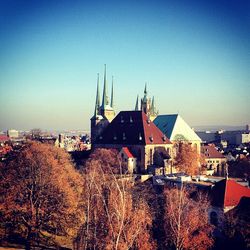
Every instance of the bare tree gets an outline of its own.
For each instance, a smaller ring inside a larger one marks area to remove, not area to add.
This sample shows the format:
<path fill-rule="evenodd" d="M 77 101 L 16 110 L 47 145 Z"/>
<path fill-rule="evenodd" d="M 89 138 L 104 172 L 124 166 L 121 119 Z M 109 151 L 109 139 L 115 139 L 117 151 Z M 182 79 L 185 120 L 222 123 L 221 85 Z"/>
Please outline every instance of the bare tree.
<path fill-rule="evenodd" d="M 186 189 L 182 185 L 181 189 L 170 189 L 165 192 L 166 201 L 165 222 L 165 229 L 168 235 L 166 243 L 167 246 L 174 246 L 177 250 L 188 249 L 209 249 L 213 244 L 213 240 L 211 237 L 212 227 L 209 223 L 208 218 L 208 200 L 198 193 L 195 200 L 191 199 Z"/>
<path fill-rule="evenodd" d="M 98 155 L 102 157 L 101 159 L 95 154 L 96 158 L 91 157 L 90 161 L 87 162 L 87 166 L 84 173 L 84 189 L 82 201 L 85 201 L 83 206 L 85 217 L 85 222 L 82 226 L 75 241 L 75 249 L 151 249 L 150 234 L 148 229 L 151 225 L 151 218 L 148 207 L 143 200 L 133 200 L 132 191 L 133 186 L 131 182 L 122 175 L 121 165 L 112 166 L 112 162 L 119 163 L 119 162 L 109 157 L 114 154 L 108 150 L 103 149 L 98 151 Z M 119 170 L 120 174 L 116 171 Z"/>

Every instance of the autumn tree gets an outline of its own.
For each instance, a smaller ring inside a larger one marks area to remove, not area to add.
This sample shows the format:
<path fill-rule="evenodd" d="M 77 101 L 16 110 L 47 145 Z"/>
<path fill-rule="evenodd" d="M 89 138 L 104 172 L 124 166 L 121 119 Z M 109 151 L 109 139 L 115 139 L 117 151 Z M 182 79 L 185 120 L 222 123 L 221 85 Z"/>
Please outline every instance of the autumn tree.
<path fill-rule="evenodd" d="M 37 242 L 45 232 L 56 235 L 67 235 L 72 233 L 78 221 L 77 212 L 78 203 L 82 189 L 82 177 L 74 168 L 68 154 L 61 149 L 56 148 L 52 146 L 35 142 L 31 142 L 24 147 L 21 152 L 17 154 L 15 158 L 4 166 L 1 170 L 0 187 L 1 191 L 0 204 L 0 210 L 3 217 L 3 221 L 12 225 L 15 230 L 28 240 L 26 248 L 29 249 L 33 239 Z"/>
<path fill-rule="evenodd" d="M 187 249 L 209 249 L 213 244 L 213 239 L 211 238 L 212 228 L 208 220 L 208 200 L 201 195 L 202 194 L 197 193 L 195 199 L 190 197 L 190 193 L 183 186 L 179 189 L 171 189 L 165 191 L 166 206 L 165 211 L 165 228 L 167 235 L 166 245 L 168 248 L 173 247 L 178 250 Z"/>
<path fill-rule="evenodd" d="M 183 172 L 192 176 L 193 175 L 200 173 L 201 169 L 201 167 L 203 164 L 204 159 L 202 157 L 198 152 L 197 149 L 188 143 L 182 142 L 180 142 L 176 144 L 177 148 L 177 152 L 176 156 L 174 160 L 174 165 L 179 171 Z"/>
<path fill-rule="evenodd" d="M 92 155 L 87 163 L 83 173 L 84 177 L 84 185 L 82 201 L 83 201 L 82 208 L 85 216 L 84 223 L 79 231 L 75 241 L 75 249 L 153 249 L 150 240 L 150 236 L 149 229 L 151 225 L 151 218 L 147 204 L 141 199 L 134 199 L 132 193 L 133 186 L 130 180 L 123 177 L 120 173 L 122 172 L 115 151 L 104 149 L 97 149 Z"/>

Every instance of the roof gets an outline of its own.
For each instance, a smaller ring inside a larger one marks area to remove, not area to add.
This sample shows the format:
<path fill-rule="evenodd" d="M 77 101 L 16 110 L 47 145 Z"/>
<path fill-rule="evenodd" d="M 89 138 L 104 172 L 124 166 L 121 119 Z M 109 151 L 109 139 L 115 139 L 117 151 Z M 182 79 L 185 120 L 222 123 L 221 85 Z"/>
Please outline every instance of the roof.
<path fill-rule="evenodd" d="M 128 158 L 135 158 L 132 154 L 127 147 L 123 147 L 122 149 L 125 154 L 126 154 Z"/>
<path fill-rule="evenodd" d="M 179 114 L 172 114 L 170 115 L 161 115 L 157 116 L 154 122 L 157 127 L 170 139 L 170 141 L 178 140 L 197 141 L 201 142 L 201 140 L 199 137 L 193 130 L 182 118 Z"/>
<path fill-rule="evenodd" d="M 225 157 L 222 153 L 218 152 L 214 146 L 210 145 L 203 145 L 205 146 L 201 146 L 201 152 L 205 157 L 206 158 L 225 158 Z"/>
<path fill-rule="evenodd" d="M 224 179 L 216 183 L 212 190 L 212 205 L 220 207 L 237 206 L 239 202 L 242 197 L 250 197 L 250 189 L 247 187 L 245 187 L 233 180 L 228 179 Z"/>
<path fill-rule="evenodd" d="M 128 145 L 132 145 L 165 144 L 171 144 L 168 138 L 158 129 L 154 123 L 149 120 L 144 112 L 140 111 L 121 111 L 112 121 L 103 132 L 97 139 L 95 143 L 98 144 L 105 144 Z"/>
<path fill-rule="evenodd" d="M 4 135 L 0 135 L 0 142 L 3 142 L 11 140 L 10 139 L 8 136 Z"/>

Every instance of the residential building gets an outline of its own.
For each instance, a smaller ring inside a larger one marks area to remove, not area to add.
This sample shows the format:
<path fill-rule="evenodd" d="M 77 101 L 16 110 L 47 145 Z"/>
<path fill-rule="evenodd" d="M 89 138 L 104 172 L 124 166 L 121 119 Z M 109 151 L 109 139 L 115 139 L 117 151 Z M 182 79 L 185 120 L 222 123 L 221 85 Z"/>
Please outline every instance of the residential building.
<path fill-rule="evenodd" d="M 211 207 L 209 210 L 210 219 L 213 224 L 218 225 L 223 224 L 224 214 L 232 209 L 238 205 L 240 201 L 243 197 L 247 197 L 250 198 L 250 189 L 247 187 L 245 187 L 233 180 L 229 179 L 226 178 L 216 183 L 215 184 L 212 188 L 211 193 Z"/>
<path fill-rule="evenodd" d="M 213 144 L 208 144 L 210 145 L 202 145 L 201 148 L 201 155 L 202 153 L 204 157 L 207 165 L 207 173 L 208 175 L 212 175 L 217 174 L 215 175 L 225 176 L 227 171 L 226 166 L 227 159 L 226 158 L 223 154 L 218 151 L 217 150 Z"/>
<path fill-rule="evenodd" d="M 122 166 L 125 168 L 126 172 L 130 173 L 134 173 L 136 170 L 136 157 L 134 156 L 133 155 L 128 148 L 129 147 L 122 147 L 122 148 L 119 153 L 119 156 L 122 162 Z"/>

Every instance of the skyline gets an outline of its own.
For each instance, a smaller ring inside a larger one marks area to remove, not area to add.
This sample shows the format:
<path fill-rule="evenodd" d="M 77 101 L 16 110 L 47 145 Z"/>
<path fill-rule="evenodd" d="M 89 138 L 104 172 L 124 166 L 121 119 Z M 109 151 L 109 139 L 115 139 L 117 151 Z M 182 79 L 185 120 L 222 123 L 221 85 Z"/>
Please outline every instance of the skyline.
<path fill-rule="evenodd" d="M 168 1 L 139 1 L 135 3 L 131 1 L 94 1 L 90 3 L 86 1 L 6 1 L 0 2 L 0 65 L 1 69 L 0 80 L 0 131 L 8 128 L 29 129 L 36 127 L 43 129 L 76 129 L 89 130 L 91 117 L 94 111 L 96 89 L 97 73 L 100 73 L 100 91 L 102 95 L 104 63 L 107 65 L 108 90 L 110 95 L 112 74 L 114 78 L 114 98 L 116 115 L 120 110 L 134 110 L 137 94 L 142 98 L 145 82 L 147 82 L 148 95 L 155 98 L 156 108 L 163 114 L 179 113 L 191 126 L 210 125 L 244 125 L 250 123 L 250 86 L 249 82 L 250 76 L 250 2 L 242 1 L 183 1 L 172 3 Z"/>

